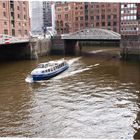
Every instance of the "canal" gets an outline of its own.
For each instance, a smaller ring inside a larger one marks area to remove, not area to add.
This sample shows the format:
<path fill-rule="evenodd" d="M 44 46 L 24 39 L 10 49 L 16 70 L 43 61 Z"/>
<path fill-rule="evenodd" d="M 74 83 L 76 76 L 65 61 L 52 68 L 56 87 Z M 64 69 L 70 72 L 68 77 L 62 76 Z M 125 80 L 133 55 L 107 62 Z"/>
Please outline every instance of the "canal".
<path fill-rule="evenodd" d="M 37 137 L 44 138 L 42 137 L 53 138 L 86 138 L 129 139 L 140 138 L 140 108 L 140 70 L 139 63 L 135 62 L 125 62 L 115 59 L 96 58 L 91 56 L 70 57 L 65 57 L 68 61 L 70 65 L 69 69 L 63 73 L 47 81 L 36 83 L 29 83 L 25 81 L 28 75 L 36 66 L 40 62 L 62 58 L 62 56 L 50 56 L 48 57 L 39 58 L 39 60 L 0 62 L 0 137 Z"/>

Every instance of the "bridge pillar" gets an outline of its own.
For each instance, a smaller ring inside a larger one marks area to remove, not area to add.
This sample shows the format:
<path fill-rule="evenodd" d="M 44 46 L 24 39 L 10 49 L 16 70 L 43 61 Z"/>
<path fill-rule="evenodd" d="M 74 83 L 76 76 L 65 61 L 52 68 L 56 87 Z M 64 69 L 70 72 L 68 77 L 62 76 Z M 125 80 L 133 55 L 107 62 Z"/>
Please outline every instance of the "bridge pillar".
<path fill-rule="evenodd" d="M 122 59 L 127 60 L 136 60 L 140 61 L 140 36 L 132 35 L 130 36 L 122 36 L 121 43 L 120 41 L 120 45 L 121 53 L 120 51 L 121 57 Z"/>
<path fill-rule="evenodd" d="M 76 45 L 77 41 L 75 40 L 65 40 L 64 42 L 65 54 L 72 55 L 74 55 L 76 51 Z"/>
<path fill-rule="evenodd" d="M 31 58 L 32 60 L 37 59 L 38 59 L 38 56 L 36 48 L 37 48 L 37 39 L 35 38 L 31 38 L 30 41 L 30 48 Z"/>

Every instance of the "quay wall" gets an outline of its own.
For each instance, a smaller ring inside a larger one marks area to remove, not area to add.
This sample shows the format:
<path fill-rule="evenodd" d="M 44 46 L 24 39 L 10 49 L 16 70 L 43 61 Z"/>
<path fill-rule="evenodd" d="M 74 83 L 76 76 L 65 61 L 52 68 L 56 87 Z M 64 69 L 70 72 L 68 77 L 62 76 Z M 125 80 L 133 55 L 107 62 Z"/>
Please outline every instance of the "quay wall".
<path fill-rule="evenodd" d="M 38 57 L 45 56 L 49 55 L 50 53 L 52 44 L 51 39 L 45 38 L 41 39 L 35 38 L 31 38 L 30 41 L 30 47 L 31 51 L 30 49 L 31 53 L 31 59 L 38 59 Z"/>
<path fill-rule="evenodd" d="M 120 44 L 120 53 L 122 60 L 134 60 L 138 61 L 136 60 L 140 61 L 140 36 L 122 36 Z"/>
<path fill-rule="evenodd" d="M 55 54 L 59 55 L 59 54 L 61 55 L 65 53 L 64 42 L 65 41 L 61 39 L 61 36 L 57 35 L 54 36 L 50 38 L 42 38 L 44 39 L 33 38 L 30 40 L 31 52 L 31 59 L 36 59 L 41 56 L 46 56 L 51 54 Z"/>

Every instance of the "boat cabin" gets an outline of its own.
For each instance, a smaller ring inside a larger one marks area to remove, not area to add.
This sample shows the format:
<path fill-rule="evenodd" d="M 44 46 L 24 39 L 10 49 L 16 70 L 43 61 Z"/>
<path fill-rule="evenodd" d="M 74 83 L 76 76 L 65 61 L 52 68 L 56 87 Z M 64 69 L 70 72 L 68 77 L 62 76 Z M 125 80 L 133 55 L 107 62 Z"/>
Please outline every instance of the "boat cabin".
<path fill-rule="evenodd" d="M 48 73 L 59 69 L 65 66 L 66 64 L 66 62 L 65 61 L 61 62 L 63 61 L 59 62 L 55 62 L 51 61 L 53 62 L 43 63 L 39 64 L 37 68 L 42 68 L 45 70 L 41 72 L 45 73 L 48 72 Z"/>

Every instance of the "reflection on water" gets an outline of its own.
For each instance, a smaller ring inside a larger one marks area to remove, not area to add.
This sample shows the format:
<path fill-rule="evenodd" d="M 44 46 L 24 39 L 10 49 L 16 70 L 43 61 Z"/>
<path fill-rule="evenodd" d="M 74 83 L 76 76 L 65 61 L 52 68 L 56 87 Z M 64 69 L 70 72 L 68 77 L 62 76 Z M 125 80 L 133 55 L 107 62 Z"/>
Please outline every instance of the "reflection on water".
<path fill-rule="evenodd" d="M 66 59 L 71 63 L 70 68 L 63 73 L 47 81 L 35 83 L 26 83 L 25 80 L 30 71 L 35 68 L 37 64 L 48 60 L 48 58 L 42 58 L 37 61 L 25 61 L 2 63 L 0 65 L 0 117 L 0 136 L 15 137 L 45 137 L 60 138 L 58 137 L 71 138 L 75 137 L 82 138 L 113 138 L 117 139 L 124 138 L 128 139 L 139 138 L 140 117 L 139 112 L 140 72 L 138 63 L 130 62 L 123 62 L 116 60 L 109 60 L 109 61 L 87 57 L 75 58 L 67 57 Z M 57 59 L 61 56 L 52 56 L 52 59 Z"/>

